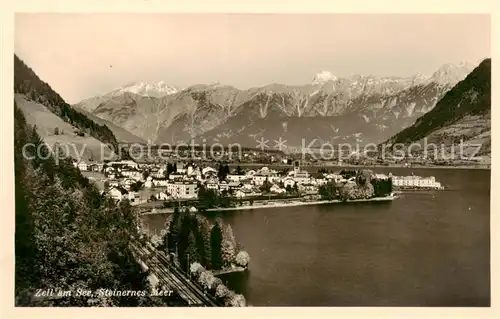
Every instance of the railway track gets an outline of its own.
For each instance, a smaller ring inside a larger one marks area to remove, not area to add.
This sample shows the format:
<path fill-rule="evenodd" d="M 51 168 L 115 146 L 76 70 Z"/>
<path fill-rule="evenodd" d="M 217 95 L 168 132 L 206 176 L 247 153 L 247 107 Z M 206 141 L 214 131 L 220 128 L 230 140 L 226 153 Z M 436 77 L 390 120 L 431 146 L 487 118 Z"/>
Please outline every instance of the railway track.
<path fill-rule="evenodd" d="M 148 242 L 145 245 L 133 239 L 131 243 L 131 248 L 153 273 L 157 276 L 160 283 L 165 285 L 169 288 L 177 291 L 182 298 L 191 306 L 211 306 L 215 307 L 219 306 L 223 306 L 220 302 L 213 297 L 205 293 L 201 287 L 195 283 L 187 279 L 185 275 L 175 266 L 170 263 L 164 253 L 157 250 Z"/>

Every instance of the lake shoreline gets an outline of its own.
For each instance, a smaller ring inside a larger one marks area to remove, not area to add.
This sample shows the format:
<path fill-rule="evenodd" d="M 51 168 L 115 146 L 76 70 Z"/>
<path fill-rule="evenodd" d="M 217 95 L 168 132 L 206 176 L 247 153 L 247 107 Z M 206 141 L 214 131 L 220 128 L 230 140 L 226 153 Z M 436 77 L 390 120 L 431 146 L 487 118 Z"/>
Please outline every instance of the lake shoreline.
<path fill-rule="evenodd" d="M 367 169 L 374 168 L 397 168 L 420 169 L 451 169 L 474 170 L 491 170 L 491 167 L 477 166 L 473 165 L 469 166 L 460 165 L 462 166 L 445 166 L 429 165 L 415 166 L 393 165 L 354 165 L 318 164 L 316 165 L 312 164 L 307 165 L 302 165 L 302 167 L 307 168 L 307 167 L 314 168 L 363 168 Z M 292 165 L 284 164 L 274 164 L 252 163 L 228 163 L 229 166 L 252 167 L 260 167 L 264 166 L 272 168 L 273 167 L 292 167 Z"/>
<path fill-rule="evenodd" d="M 377 202 L 389 202 L 394 200 L 398 198 L 398 196 L 388 196 L 386 197 L 378 197 L 366 199 L 349 200 L 345 201 L 339 200 L 329 200 L 307 201 L 297 201 L 286 203 L 275 202 L 270 204 L 259 205 L 243 206 L 234 207 L 216 208 L 207 209 L 206 211 L 212 212 L 223 211 L 248 210 L 258 209 L 273 208 L 281 208 L 303 206 L 313 205 L 336 204 L 345 204 Z M 173 213 L 173 209 L 168 208 L 164 208 L 153 211 L 140 214 L 143 215 L 168 214 Z"/>

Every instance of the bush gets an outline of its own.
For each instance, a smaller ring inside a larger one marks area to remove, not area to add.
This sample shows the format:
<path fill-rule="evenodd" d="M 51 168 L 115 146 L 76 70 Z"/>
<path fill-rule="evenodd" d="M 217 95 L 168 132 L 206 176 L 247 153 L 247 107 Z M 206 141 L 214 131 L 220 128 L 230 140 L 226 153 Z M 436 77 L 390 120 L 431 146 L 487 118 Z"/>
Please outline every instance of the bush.
<path fill-rule="evenodd" d="M 217 298 L 222 299 L 226 298 L 230 293 L 230 291 L 225 285 L 221 284 L 219 284 L 216 288 L 216 292 L 215 294 Z"/>
<path fill-rule="evenodd" d="M 234 292 L 230 292 L 230 293 L 226 298 L 225 304 L 226 306 L 237 307 L 245 307 L 246 305 L 246 300 L 244 296 L 240 294 L 235 294 Z"/>
<path fill-rule="evenodd" d="M 190 269 L 191 274 L 197 277 L 199 277 L 202 272 L 206 271 L 205 269 L 200 263 L 196 262 L 191 264 Z"/>
<path fill-rule="evenodd" d="M 250 259 L 249 254 L 245 251 L 240 251 L 236 256 L 235 260 L 236 264 L 242 267 L 247 267 Z"/>
<path fill-rule="evenodd" d="M 200 284 L 206 289 L 209 290 L 211 289 L 213 285 L 215 280 L 215 276 L 213 275 L 211 271 L 205 271 L 200 274 L 199 279 Z"/>

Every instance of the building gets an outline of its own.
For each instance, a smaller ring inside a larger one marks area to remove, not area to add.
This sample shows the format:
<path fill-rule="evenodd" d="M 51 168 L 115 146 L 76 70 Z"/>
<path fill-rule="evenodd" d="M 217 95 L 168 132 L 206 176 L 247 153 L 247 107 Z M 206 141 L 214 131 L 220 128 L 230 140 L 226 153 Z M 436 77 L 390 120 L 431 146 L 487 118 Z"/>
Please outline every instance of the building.
<path fill-rule="evenodd" d="M 88 171 L 88 164 L 84 161 L 83 160 L 79 162 L 77 166 L 80 171 Z"/>
<path fill-rule="evenodd" d="M 292 177 L 287 177 L 283 179 L 283 183 L 285 188 L 289 187 L 293 187 L 294 186 L 296 182 L 295 181 Z"/>
<path fill-rule="evenodd" d="M 119 201 L 125 198 L 128 198 L 128 191 L 121 187 L 117 186 L 110 188 L 110 190 L 108 192 L 109 195 L 114 199 Z"/>
<path fill-rule="evenodd" d="M 229 189 L 229 184 L 225 181 L 223 181 L 219 183 L 219 189 L 221 192 L 225 190 L 226 191 L 230 190 Z"/>
<path fill-rule="evenodd" d="M 219 191 L 219 185 L 218 181 L 214 179 L 211 179 L 207 181 L 205 185 L 206 187 L 206 189 Z"/>
<path fill-rule="evenodd" d="M 131 191 L 130 190 L 127 194 L 127 197 L 130 202 L 135 202 L 139 197 L 138 193 Z"/>
<path fill-rule="evenodd" d="M 161 178 L 163 179 L 153 179 L 152 182 L 153 186 L 156 187 L 167 187 L 169 183 L 169 180 L 165 178 Z"/>
<path fill-rule="evenodd" d="M 426 177 L 415 176 L 393 176 L 392 181 L 393 185 L 402 188 L 413 188 L 434 189 L 443 189 L 441 183 L 436 181 L 434 176 Z"/>
<path fill-rule="evenodd" d="M 226 179 L 230 182 L 239 182 L 245 180 L 249 178 L 249 176 L 245 175 L 228 174 L 226 177 Z"/>
<path fill-rule="evenodd" d="M 274 184 L 273 184 L 270 189 L 270 191 L 271 193 L 282 194 L 286 192 L 286 190 L 282 188 L 281 189 L 278 185 Z"/>
<path fill-rule="evenodd" d="M 204 175 L 204 176 L 208 174 L 206 173 L 212 172 L 216 174 L 217 174 L 217 170 L 213 169 L 215 168 L 209 167 L 208 166 L 202 169 L 202 175 Z"/>
<path fill-rule="evenodd" d="M 108 180 L 108 183 L 109 187 L 118 187 L 120 184 L 118 180 L 113 180 L 115 179 L 111 180 L 112 179 Z"/>
<path fill-rule="evenodd" d="M 184 174 L 176 173 L 172 173 L 170 174 L 169 174 L 168 178 L 171 180 L 180 180 L 184 179 L 186 175 Z"/>
<path fill-rule="evenodd" d="M 169 198 L 168 194 L 164 192 L 160 192 L 154 196 L 159 200 L 168 200 Z"/>
<path fill-rule="evenodd" d="M 107 165 L 110 166 L 119 166 L 123 167 L 126 166 L 133 169 L 138 169 L 139 165 L 135 162 L 131 160 L 121 160 L 123 161 L 118 161 L 108 162 Z"/>
<path fill-rule="evenodd" d="M 93 163 L 95 164 L 91 165 L 91 170 L 97 172 L 101 172 L 103 170 L 103 166 L 105 166 L 101 163 Z"/>
<path fill-rule="evenodd" d="M 128 177 L 133 179 L 137 181 L 137 180 L 141 180 L 143 176 L 141 172 L 137 170 L 131 170 L 125 169 L 121 171 L 122 176 Z"/>
<path fill-rule="evenodd" d="M 190 199 L 197 198 L 197 194 L 198 186 L 196 183 L 188 182 L 171 182 L 171 181 L 167 183 L 167 191 L 173 198 L 184 199 Z"/>

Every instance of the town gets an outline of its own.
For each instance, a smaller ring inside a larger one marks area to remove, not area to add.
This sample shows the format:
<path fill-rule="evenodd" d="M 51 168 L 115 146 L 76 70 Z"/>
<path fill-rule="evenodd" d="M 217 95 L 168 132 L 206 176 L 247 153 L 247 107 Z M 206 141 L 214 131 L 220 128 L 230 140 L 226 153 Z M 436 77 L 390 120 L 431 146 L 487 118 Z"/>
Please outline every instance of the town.
<path fill-rule="evenodd" d="M 310 173 L 302 167 L 300 161 L 295 160 L 291 166 L 285 166 L 280 169 L 275 169 L 264 166 L 244 169 L 239 166 L 230 168 L 226 163 L 217 163 L 213 165 L 198 165 L 192 162 L 185 163 L 181 162 L 161 164 L 157 163 L 138 163 L 132 160 L 123 160 L 104 163 L 89 163 L 82 161 L 73 164 L 85 175 L 95 182 L 101 190 L 116 200 L 128 199 L 131 205 L 148 208 L 159 207 L 172 207 L 182 203 L 205 202 L 208 209 L 219 207 L 225 208 L 245 203 L 252 205 L 254 201 L 281 200 L 292 198 L 308 201 L 336 198 L 328 193 L 329 185 L 343 185 L 345 189 L 359 184 L 359 176 L 362 171 L 348 170 L 343 170 L 336 172 L 321 168 L 314 173 Z M 390 185 L 379 193 L 377 187 L 367 195 L 360 195 L 365 199 L 377 196 L 382 197 L 391 195 L 392 189 L 392 175 L 375 174 L 368 170 L 369 176 L 364 177 L 374 181 L 390 181 Z M 351 196 L 346 199 L 359 199 Z M 341 195 L 338 190 L 334 190 L 339 196 Z M 232 205 L 227 202 L 232 200 Z"/>

